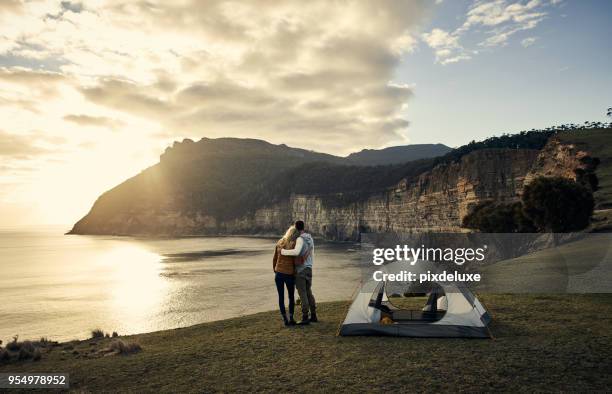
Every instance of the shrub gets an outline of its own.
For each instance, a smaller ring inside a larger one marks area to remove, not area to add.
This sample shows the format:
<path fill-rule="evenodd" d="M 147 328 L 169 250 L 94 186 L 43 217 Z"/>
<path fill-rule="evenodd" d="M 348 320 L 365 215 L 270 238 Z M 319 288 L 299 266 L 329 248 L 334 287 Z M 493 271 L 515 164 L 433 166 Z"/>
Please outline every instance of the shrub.
<path fill-rule="evenodd" d="M 59 343 L 55 341 L 51 341 L 46 337 L 42 337 L 37 341 L 33 341 L 34 346 L 38 348 L 39 347 L 40 347 L 44 348 L 53 346 L 58 344 Z"/>
<path fill-rule="evenodd" d="M 39 341 L 31 341 L 27 340 L 22 342 L 18 342 L 18 336 L 14 336 L 12 341 L 8 343 L 4 349 L 0 346 L 0 363 L 9 363 L 14 360 L 30 360 L 39 361 L 42 357 L 42 352 L 40 347 L 51 343 L 45 338 L 43 338 Z"/>
<path fill-rule="evenodd" d="M 93 339 L 97 339 L 104 338 L 105 334 L 101 329 L 95 329 L 91 331 L 91 338 Z"/>
<path fill-rule="evenodd" d="M 141 350 L 141 346 L 137 343 L 133 342 L 125 342 L 118 339 L 111 342 L 110 346 L 110 350 L 116 353 L 125 355 L 135 353 Z"/>
<path fill-rule="evenodd" d="M 10 342 L 6 345 L 6 349 L 9 351 L 16 352 L 20 350 L 21 344 L 22 343 L 18 342 L 18 336 L 14 336 L 13 339 L 14 340 Z"/>
<path fill-rule="evenodd" d="M 462 226 L 488 233 L 504 233 L 531 232 L 535 231 L 534 225 L 525 215 L 520 202 L 509 204 L 505 204 L 490 202 L 483 202 L 472 209 L 470 213 L 463 218 Z"/>
<path fill-rule="evenodd" d="M 463 219 L 461 226 L 489 233 L 566 232 L 581 230 L 588 226 L 593 212 L 594 204 L 593 194 L 589 186 L 585 186 L 569 179 L 557 177 L 539 177 L 525 188 L 521 202 L 506 204 L 491 202 L 484 202 L 474 207 Z"/>
<path fill-rule="evenodd" d="M 0 348 L 0 364 L 10 361 L 10 355 L 8 351 L 4 349 Z"/>
<path fill-rule="evenodd" d="M 33 359 L 36 351 L 37 350 L 36 348 L 31 341 L 26 341 L 22 342 L 19 350 L 18 359 L 21 360 Z"/>
<path fill-rule="evenodd" d="M 112 336 L 114 338 L 118 337 L 119 336 L 117 332 L 115 331 L 113 331 Z"/>
<path fill-rule="evenodd" d="M 523 209 L 526 215 L 534 224 L 539 231 L 554 232 L 567 232 L 581 230 L 588 226 L 594 209 L 594 201 L 592 192 L 589 188 L 569 179 L 558 177 L 539 177 L 526 187 L 523 194 Z"/>

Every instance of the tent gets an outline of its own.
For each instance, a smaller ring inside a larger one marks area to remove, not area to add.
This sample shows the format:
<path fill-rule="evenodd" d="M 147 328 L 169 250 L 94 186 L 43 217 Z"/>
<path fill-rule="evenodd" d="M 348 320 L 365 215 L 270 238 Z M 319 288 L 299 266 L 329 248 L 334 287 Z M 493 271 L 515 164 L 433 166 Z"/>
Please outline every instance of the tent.
<path fill-rule="evenodd" d="M 370 279 L 364 282 L 357 293 L 339 330 L 340 336 L 357 336 L 378 335 L 412 337 L 453 337 L 490 338 L 491 335 L 487 327 L 490 321 L 490 316 L 484 307 L 469 289 L 462 284 L 447 282 L 430 282 L 427 293 L 418 295 L 425 296 L 426 302 L 424 306 L 415 310 L 398 308 L 387 295 L 400 296 L 394 290 L 401 288 L 408 294 L 416 287 L 414 283 L 376 281 L 370 275 Z M 393 262 L 376 268 L 386 273 L 399 273 L 403 269 L 415 272 L 415 266 L 408 266 L 403 262 Z M 420 269 L 427 269 L 427 264 L 421 264 Z"/>

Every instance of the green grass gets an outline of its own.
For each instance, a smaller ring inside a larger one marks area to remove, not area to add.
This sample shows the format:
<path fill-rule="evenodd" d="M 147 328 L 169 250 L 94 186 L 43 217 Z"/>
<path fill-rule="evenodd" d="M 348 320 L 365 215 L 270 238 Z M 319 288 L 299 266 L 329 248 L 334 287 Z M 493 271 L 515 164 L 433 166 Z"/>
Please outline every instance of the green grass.
<path fill-rule="evenodd" d="M 133 392 L 254 391 L 391 391 L 606 391 L 612 383 L 612 295 L 535 296 L 485 295 L 480 298 L 494 315 L 491 327 L 495 340 L 455 339 L 423 339 L 376 337 L 335 337 L 337 326 L 345 316 L 346 302 L 328 303 L 320 305 L 320 323 L 305 327 L 286 328 L 281 326 L 277 312 L 268 312 L 217 322 L 123 338 L 140 344 L 143 350 L 133 355 L 97 356 L 97 349 L 106 348 L 112 339 L 98 339 L 57 345 L 38 362 L 29 361 L 0 367 L 0 372 L 69 372 L 72 390 Z"/>
<path fill-rule="evenodd" d="M 612 208 L 612 130 L 606 129 L 594 130 L 570 133 L 563 133 L 558 136 L 563 142 L 574 143 L 580 148 L 590 152 L 591 156 L 596 157 L 600 159 L 600 163 L 596 170 L 596 174 L 599 181 L 599 189 L 595 194 L 596 203 L 599 208 Z"/>

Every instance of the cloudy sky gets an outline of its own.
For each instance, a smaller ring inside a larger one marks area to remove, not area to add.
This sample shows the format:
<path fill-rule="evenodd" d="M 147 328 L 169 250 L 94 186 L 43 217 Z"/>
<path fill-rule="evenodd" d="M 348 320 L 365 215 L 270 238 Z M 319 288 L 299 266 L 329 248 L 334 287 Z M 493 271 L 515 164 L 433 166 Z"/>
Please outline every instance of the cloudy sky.
<path fill-rule="evenodd" d="M 538 0 L 336 1 L 331 0 L 285 1 L 152 0 L 144 1 L 91 0 L 84 1 L 0 0 L 0 226 L 34 223 L 71 223 L 87 212 L 97 195 L 153 163 L 166 146 L 176 139 L 226 136 L 261 138 L 273 142 L 343 155 L 363 148 L 412 143 L 440 142 L 452 146 L 492 135 L 572 121 L 602 120 L 612 90 L 610 29 L 611 2 L 605 1 Z"/>

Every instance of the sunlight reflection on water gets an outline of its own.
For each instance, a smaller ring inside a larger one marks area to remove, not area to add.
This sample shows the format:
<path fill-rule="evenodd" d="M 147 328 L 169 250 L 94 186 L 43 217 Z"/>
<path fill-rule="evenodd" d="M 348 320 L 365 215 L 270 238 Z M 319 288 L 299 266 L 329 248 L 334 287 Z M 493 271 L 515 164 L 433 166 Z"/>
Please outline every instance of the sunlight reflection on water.
<path fill-rule="evenodd" d="M 103 236 L 63 236 L 62 229 L 53 228 L 33 231 L 0 231 L 0 340 L 6 340 L 18 333 L 22 338 L 48 337 L 59 341 L 87 337 L 91 329 L 97 328 L 127 334 L 173 328 L 275 309 L 277 304 L 271 261 L 271 255 L 275 240 L 259 238 L 217 237 L 169 239 L 145 239 Z M 313 287 L 318 300 L 325 301 L 348 299 L 358 281 L 360 273 L 354 261 L 353 245 L 318 244 Z"/>
<path fill-rule="evenodd" d="M 137 330 L 146 329 L 148 320 L 154 315 L 167 296 L 168 284 L 165 278 L 160 275 L 162 268 L 162 256 L 137 246 L 131 245 L 121 245 L 100 256 L 99 263 L 110 269 L 109 275 L 112 281 L 110 292 L 112 303 L 112 309 L 115 313 L 116 319 L 120 321 L 124 327 L 131 327 Z"/>

